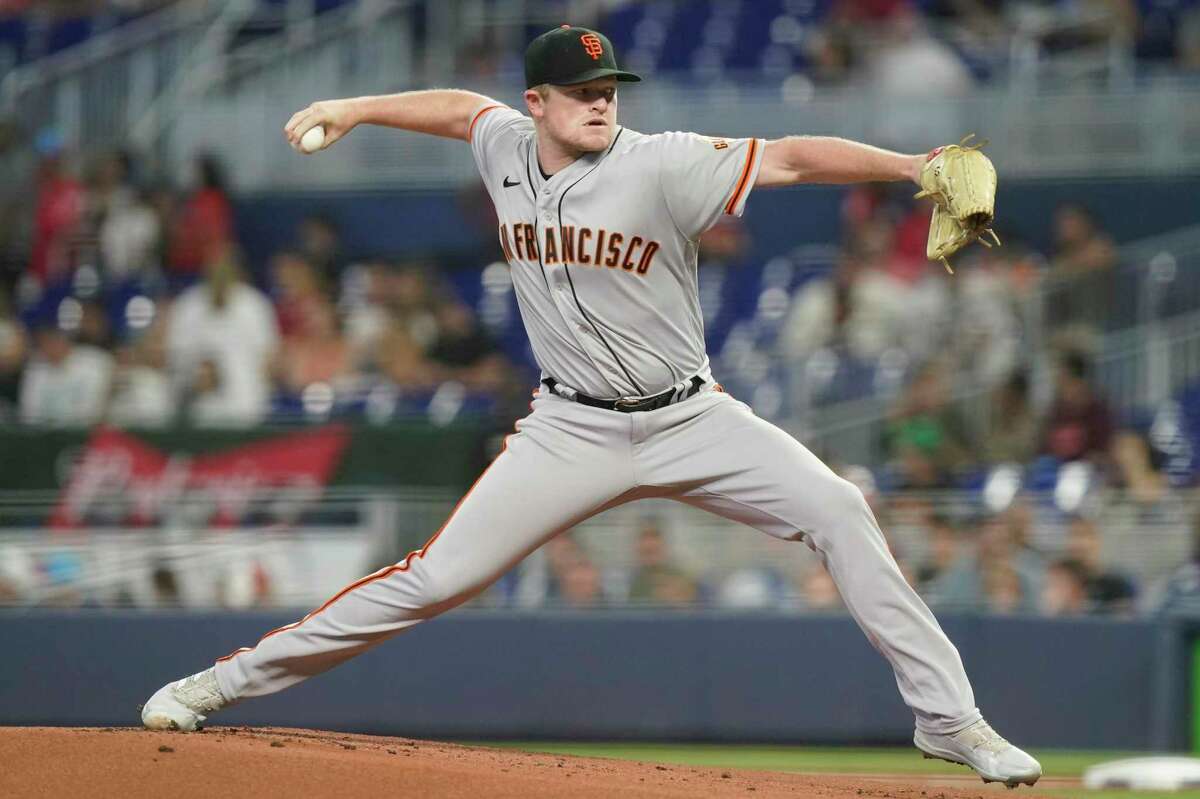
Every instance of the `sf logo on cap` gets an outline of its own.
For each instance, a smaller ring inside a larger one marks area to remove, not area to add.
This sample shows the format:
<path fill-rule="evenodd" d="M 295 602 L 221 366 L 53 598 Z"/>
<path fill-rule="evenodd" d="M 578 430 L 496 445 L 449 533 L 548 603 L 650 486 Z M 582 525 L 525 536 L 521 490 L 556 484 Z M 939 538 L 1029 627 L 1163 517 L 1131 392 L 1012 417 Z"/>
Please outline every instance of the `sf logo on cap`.
<path fill-rule="evenodd" d="M 599 38 L 594 34 L 589 33 L 584 35 L 579 39 L 588 55 L 594 60 L 599 60 L 603 52 L 603 45 Z"/>

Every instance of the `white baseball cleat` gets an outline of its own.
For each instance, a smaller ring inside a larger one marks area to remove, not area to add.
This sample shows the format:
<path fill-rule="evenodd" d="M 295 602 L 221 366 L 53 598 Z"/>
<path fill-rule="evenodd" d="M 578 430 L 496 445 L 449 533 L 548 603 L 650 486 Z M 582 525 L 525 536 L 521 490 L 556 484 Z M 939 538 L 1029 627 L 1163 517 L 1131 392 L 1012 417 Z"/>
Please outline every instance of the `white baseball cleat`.
<path fill-rule="evenodd" d="M 1001 782 L 1011 789 L 1021 784 L 1034 785 L 1041 776 L 1042 770 L 1038 761 L 1000 736 L 983 719 L 958 732 L 947 735 L 932 734 L 916 730 L 913 743 L 929 759 L 937 759 L 968 766 L 977 772 L 985 783 Z"/>
<path fill-rule="evenodd" d="M 169 683 L 154 693 L 141 709 L 141 717 L 144 728 L 152 730 L 194 731 L 201 728 L 208 715 L 226 706 L 228 702 L 221 693 L 216 680 L 214 668 L 210 668 L 175 682 Z"/>

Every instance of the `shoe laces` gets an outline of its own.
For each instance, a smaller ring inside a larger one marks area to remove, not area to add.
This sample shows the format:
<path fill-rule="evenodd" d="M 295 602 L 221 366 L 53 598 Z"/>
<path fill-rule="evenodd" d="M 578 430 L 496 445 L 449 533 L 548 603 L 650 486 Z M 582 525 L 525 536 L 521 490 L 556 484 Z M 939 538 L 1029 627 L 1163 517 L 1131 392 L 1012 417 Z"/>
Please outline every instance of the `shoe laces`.
<path fill-rule="evenodd" d="M 982 750 L 995 754 L 999 754 L 1012 745 L 993 730 L 987 722 L 982 720 L 951 736 L 974 750 Z"/>
<path fill-rule="evenodd" d="M 180 702 L 192 710 L 201 713 L 211 713 L 223 707 L 226 703 L 217 683 L 214 668 L 209 669 L 182 679 L 173 689 L 174 695 Z"/>

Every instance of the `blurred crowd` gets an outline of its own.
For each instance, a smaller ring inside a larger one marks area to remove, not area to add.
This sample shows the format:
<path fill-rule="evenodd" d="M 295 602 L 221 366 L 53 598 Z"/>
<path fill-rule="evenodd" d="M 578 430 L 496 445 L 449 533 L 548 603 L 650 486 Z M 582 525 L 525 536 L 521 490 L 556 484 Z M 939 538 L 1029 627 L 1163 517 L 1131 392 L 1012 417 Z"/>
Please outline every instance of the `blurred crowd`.
<path fill-rule="evenodd" d="M 1113 543 L 1112 520 L 1102 521 L 1083 513 L 1061 515 L 1047 525 L 1036 500 L 1025 495 L 1002 513 L 961 517 L 926 499 L 896 502 L 875 494 L 870 498 L 904 575 L 936 612 L 1006 615 L 1076 616 L 1197 615 L 1200 611 L 1200 515 L 1176 519 L 1185 535 L 1171 545 L 1182 550 L 1182 558 L 1160 574 L 1137 570 L 1144 565 L 1120 560 L 1131 549 Z M 632 542 L 629 553 L 606 552 L 605 543 L 583 530 L 556 538 L 490 591 L 481 601 L 492 606 L 585 608 L 632 607 L 671 609 L 699 607 L 787 612 L 844 613 L 843 603 L 830 575 L 817 559 L 794 552 L 763 553 L 742 563 L 728 553 L 738 551 L 738 540 L 723 542 L 724 558 L 696 557 L 694 550 L 708 551 L 711 541 L 696 542 L 693 532 L 658 516 L 647 516 L 620 540 Z M 1149 536 L 1162 531 L 1140 531 Z"/>
<path fill-rule="evenodd" d="M 937 613 L 1015 616 L 1200 617 L 1200 514 L 1178 507 L 1172 520 L 1141 526 L 1119 506 L 1071 514 L 1050 512 L 1040 498 L 1025 494 L 1000 513 L 961 514 L 929 497 L 887 497 L 868 495 L 903 575 Z M 664 611 L 702 608 L 787 613 L 845 613 L 842 599 L 826 568 L 801 545 L 758 538 L 748 530 L 692 528 L 687 516 L 669 512 L 638 516 L 631 528 L 586 526 L 559 536 L 534 553 L 472 603 L 478 607 L 528 609 L 652 609 Z M 296 554 L 282 538 L 267 548 L 254 544 L 240 557 L 225 557 L 219 567 L 139 553 L 139 566 L 117 581 L 88 566 L 91 554 L 67 542 L 35 553 L 0 543 L 0 605 L 33 603 L 61 607 L 285 607 L 318 601 L 294 580 Z M 1132 555 L 1147 546 L 1168 549 L 1152 567 Z M 1180 536 L 1167 538 L 1165 526 L 1173 526 Z"/>
<path fill-rule="evenodd" d="M 824 32 L 811 45 L 816 63 L 831 66 L 834 78 L 844 80 L 857 72 L 882 87 L 902 92 L 963 93 L 980 80 L 1007 69 L 1021 69 L 1014 61 L 1031 56 L 1068 59 L 1079 72 L 1091 58 L 1098 62 L 1123 56 L 1146 64 L 1159 63 L 1186 70 L 1200 69 L 1200 10 L 1193 2 L 1153 2 L 1125 0 L 982 2 L 975 0 L 837 0 Z M 913 86 L 912 75 L 924 73 L 941 76 L 933 85 Z"/>
<path fill-rule="evenodd" d="M 1123 326 L 1112 309 L 1138 303 L 1117 299 L 1118 249 L 1084 206 L 1068 202 L 1055 210 L 1052 241 L 1046 253 L 1037 251 L 1010 234 L 1002 249 L 973 248 L 958 255 L 954 276 L 924 257 L 930 210 L 901 187 L 864 186 L 846 191 L 842 209 L 842 243 L 835 253 L 806 270 L 776 258 L 752 278 L 750 235 L 739 221 L 726 221 L 703 238 L 700 279 L 711 353 L 726 386 L 745 395 L 763 413 L 783 419 L 801 418 L 823 407 L 866 398 L 891 402 L 879 431 L 878 462 L 867 463 L 888 490 L 976 488 L 986 471 L 1002 464 L 1043 465 L 1049 473 L 1072 461 L 1091 465 L 1103 481 L 1150 497 L 1167 484 L 1167 471 L 1180 484 L 1192 481 L 1189 433 L 1180 426 L 1154 425 L 1159 409 L 1112 405 L 1095 369 L 1109 329 Z M 730 324 L 717 311 L 745 283 L 756 287 L 747 316 Z"/>
<path fill-rule="evenodd" d="M 1158 68 L 1186 72 L 1200 70 L 1200 7 L 1192 0 L 1017 0 L 725 0 L 694 4 L 685 0 L 574 0 L 563 14 L 561 4 L 543 4 L 551 9 L 538 22 L 566 18 L 604 30 L 631 69 L 643 74 L 664 73 L 708 81 L 751 76 L 782 82 L 793 97 L 806 100 L 817 89 L 854 88 L 907 97 L 960 97 L 992 79 L 1040 76 L 1071 81 L 1118 78 Z M 511 52 L 519 50 L 503 26 L 485 27 L 457 49 L 459 74 L 490 78 L 516 69 Z M 529 25 L 521 35 L 533 36 L 537 25 Z"/>
<path fill-rule="evenodd" d="M 1191 475 L 1170 472 L 1176 434 L 1143 423 L 1109 403 L 1095 379 L 1092 356 L 1105 324 L 1119 258 L 1116 246 L 1082 205 L 1057 209 L 1052 247 L 1044 255 L 1018 241 L 963 257 L 953 278 L 923 257 L 929 209 L 902 192 L 862 186 L 844 194 L 841 243 L 828 266 L 807 272 L 790 268 L 782 283 L 754 259 L 751 233 L 736 219 L 720 224 L 701 241 L 701 293 L 716 370 L 735 387 L 747 362 L 736 346 L 743 327 L 765 326 L 770 336 L 754 342 L 803 374 L 808 391 L 827 401 L 850 398 L 850 389 L 893 398 L 881 430 L 883 461 L 865 468 L 823 455 L 867 492 L 908 578 L 936 607 L 1004 613 L 1124 613 L 1187 605 L 1197 569 L 1193 557 L 1172 583 L 1163 583 L 1164 563 L 1136 574 L 1110 568 L 1096 514 L 1120 519 L 1119 555 L 1146 566 L 1127 538 L 1141 528 L 1176 534 L 1188 527 L 1183 508 Z M 82 168 L 50 133 L 39 138 L 38 178 L 31 204 L 5 217 L 4 281 L 0 285 L 0 421 L 55 426 L 250 426 L 291 413 L 317 421 L 354 396 L 369 420 L 393 419 L 407 396 L 424 403 L 447 384 L 489 403 L 481 408 L 507 423 L 524 412 L 533 364 L 507 355 L 433 262 L 349 258 L 335 222 L 318 214 L 301 220 L 290 245 L 251 265 L 241 253 L 231 198 L 219 162 L 201 155 L 187 184 L 175 186 L 145 173 L 146 166 L 127 153 L 105 153 Z M 490 600 L 517 606 L 638 604 L 835 610 L 841 603 L 827 574 L 818 566 L 784 570 L 758 564 L 721 573 L 698 572 L 676 557 L 660 522 L 649 520 L 635 532 L 632 556 L 606 568 L 579 538 L 567 534 L 502 583 Z M 949 513 L 921 496 L 954 488 L 977 498 L 970 510 Z M 242 580 L 247 602 L 271 603 L 270 574 L 259 571 Z M 962 385 L 981 389 L 982 414 L 958 400 Z M 1021 486 L 1049 494 L 1045 508 L 1020 498 Z M 162 565 L 154 578 L 168 604 L 171 569 Z M 1097 491 L 1111 492 L 1102 507 L 1085 501 Z"/>
<path fill-rule="evenodd" d="M 144 11 L 170 4 L 177 0 L 0 0 L 0 15 L 9 15 L 28 14 L 34 12 L 54 17 L 84 16 L 113 11 Z"/>
<path fill-rule="evenodd" d="M 246 264 L 239 245 L 231 202 L 220 165 L 211 157 L 198 156 L 189 186 L 174 186 L 140 175 L 139 164 L 126 153 L 106 153 L 80 169 L 50 133 L 40 139 L 41 156 L 32 204 L 5 217 L 7 278 L 0 284 L 0 420 L 56 426 L 89 426 L 103 421 L 136 428 L 173 424 L 243 426 L 292 415 L 326 419 L 335 404 L 354 400 L 373 418 L 384 420 L 401 411 L 406 396 L 423 400 L 448 383 L 501 407 L 528 387 L 526 376 L 511 365 L 432 263 L 373 258 L 346 263 L 336 224 L 317 214 L 300 221 L 291 245 L 258 264 Z"/>
<path fill-rule="evenodd" d="M 1112 398 L 1097 369 L 1105 332 L 1131 323 L 1119 248 L 1085 204 L 1065 203 L 1053 211 L 1052 240 L 1039 247 L 1004 231 L 1005 246 L 957 256 L 954 277 L 924 258 L 930 208 L 904 187 L 861 186 L 843 193 L 840 242 L 817 258 L 799 254 L 763 263 L 746 223 L 726 219 L 701 240 L 700 293 L 715 371 L 728 388 L 769 418 L 790 419 L 856 399 L 885 401 L 870 463 L 850 463 L 812 446 L 869 497 L 904 573 L 936 609 L 1048 615 L 1200 612 L 1200 525 L 1191 518 L 1198 432 L 1156 407 L 1134 407 Z M 321 421 L 343 413 L 379 423 L 417 413 L 442 424 L 464 411 L 490 416 L 505 428 L 524 411 L 537 372 L 524 347 L 514 348 L 458 289 L 437 260 L 352 255 L 334 219 L 316 212 L 296 224 L 288 244 L 262 257 L 246 256 L 222 164 L 201 153 L 186 180 L 169 180 L 147 159 L 131 152 L 75 153 L 51 129 L 34 136 L 35 186 L 0 196 L 0 423 L 58 427 L 251 426 L 291 419 Z M 612 35 L 631 69 L 683 70 L 706 80 L 742 68 L 795 81 L 792 87 L 875 87 L 891 93 L 954 96 L 997 74 L 1024 45 L 1044 54 L 1122 53 L 1188 70 L 1200 68 L 1200 6 L 1192 0 L 998 3 L 969 0 L 769 0 L 703 4 L 703 20 L 688 20 L 687 3 L 578 2 L 571 18 L 597 23 Z M 687 532 L 658 517 L 640 521 L 625 555 L 599 552 L 586 534 L 565 534 L 504 580 L 485 601 L 514 607 L 694 606 L 834 611 L 842 605 L 828 574 L 811 558 L 791 568 L 757 561 L 713 571 L 688 556 Z M 50 26 L 79 17 L 138 14 L 163 4 L 157 0 L 0 0 L 0 38 L 13 33 L 3 21 L 38 19 Z M 25 565 L 67 605 L 96 601 L 69 587 L 82 566 L 66 554 Z M 217 591 L 232 607 L 273 603 L 272 574 L 255 565 Z M 482 46 L 462 48 L 457 69 L 468 77 L 494 77 L 516 50 Z M 177 574 L 165 563 L 154 569 L 150 588 L 119 603 L 181 603 Z M 0 603 L 20 600 L 23 590 L 0 557 Z M 970 498 L 963 507 L 928 499 L 946 490 Z M 519 318 L 509 309 L 506 325 L 519 338 Z M 0 150 L 17 133 L 0 125 Z"/>
<path fill-rule="evenodd" d="M 810 91 L 815 87 L 869 87 L 903 95 L 953 96 L 995 76 L 1018 73 L 1038 60 L 1061 58 L 1067 78 L 1094 77 L 1125 63 L 1200 70 L 1200 7 L 1192 0 L 1018 0 L 731 0 L 703 3 L 675 0 L 546 0 L 524 4 L 530 29 L 471 24 L 456 48 L 456 67 L 463 76 L 491 76 L 514 67 L 509 60 L 521 49 L 513 38 L 529 37 L 559 20 L 602 27 L 634 70 L 683 72 L 710 79 L 732 72 L 753 72 L 768 78 L 796 77 L 794 91 Z M 199 7 L 216 0 L 0 0 L 0 52 L 7 43 L 24 61 L 51 54 L 162 6 L 186 3 Z M 288 11 L 285 0 L 259 0 L 257 10 L 244 24 L 254 29 L 269 17 L 283 24 L 289 15 L 327 12 L 352 0 L 303 0 Z M 412 11 L 418 20 L 428 13 L 434 0 L 427 0 Z"/>
<path fill-rule="evenodd" d="M 507 418 L 536 373 L 525 352 L 504 351 L 436 262 L 373 257 L 350 259 L 334 220 L 316 213 L 300 221 L 289 244 L 255 263 L 246 263 L 237 235 L 233 206 L 219 162 L 201 154 L 185 184 L 172 186 L 127 152 L 104 153 L 83 164 L 49 131 L 37 137 L 39 156 L 31 201 L 9 207 L 0 224 L 0 419 L 61 426 L 88 426 L 104 420 L 127 426 L 254 424 L 292 412 L 318 419 L 353 399 L 386 417 L 399 396 L 425 397 L 450 382 Z M 867 185 L 846 192 L 842 210 L 843 241 L 836 255 L 806 271 L 791 268 L 780 285 L 756 256 L 749 231 L 732 218 L 707 233 L 701 243 L 700 287 L 710 351 L 724 381 L 762 384 L 752 368 L 769 351 L 784 367 L 803 374 L 804 402 L 781 408 L 752 398 L 768 416 L 786 418 L 810 407 L 867 395 L 896 396 L 886 442 L 902 487 L 944 487 L 969 465 L 1028 461 L 1044 453 L 1065 462 L 1108 450 L 1116 420 L 1091 380 L 1090 357 L 1112 304 L 1118 250 L 1081 205 L 1064 205 L 1056 212 L 1054 244 L 1045 256 L 1012 239 L 1003 248 L 962 255 L 960 273 L 952 278 L 924 257 L 930 209 L 893 189 Z M 969 425 L 950 408 L 956 391 L 969 384 L 992 392 L 991 426 Z M 1050 381 L 1028 349 L 1048 342 L 1059 377 Z"/>

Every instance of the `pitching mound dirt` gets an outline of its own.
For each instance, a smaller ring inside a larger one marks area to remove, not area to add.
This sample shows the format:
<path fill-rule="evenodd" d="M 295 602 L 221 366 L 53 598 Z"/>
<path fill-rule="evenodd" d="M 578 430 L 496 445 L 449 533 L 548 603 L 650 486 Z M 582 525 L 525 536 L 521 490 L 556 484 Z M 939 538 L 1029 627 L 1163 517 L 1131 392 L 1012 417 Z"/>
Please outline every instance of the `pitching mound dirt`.
<path fill-rule="evenodd" d="M 156 733 L 130 728 L 8 728 L 0 728 L 0 797 L 116 797 L 167 796 L 177 799 L 224 797 L 335 797 L 382 796 L 529 799 L 533 797 L 609 798 L 784 797 L 934 799 L 977 799 L 1000 795 L 1020 799 L 1036 799 L 1038 795 L 1025 789 L 1008 795 L 1003 788 L 967 778 L 947 780 L 881 776 L 820 776 L 679 766 L 539 754 L 393 738 L 290 729 L 213 727 L 201 733 Z"/>

